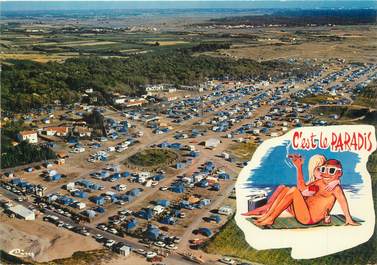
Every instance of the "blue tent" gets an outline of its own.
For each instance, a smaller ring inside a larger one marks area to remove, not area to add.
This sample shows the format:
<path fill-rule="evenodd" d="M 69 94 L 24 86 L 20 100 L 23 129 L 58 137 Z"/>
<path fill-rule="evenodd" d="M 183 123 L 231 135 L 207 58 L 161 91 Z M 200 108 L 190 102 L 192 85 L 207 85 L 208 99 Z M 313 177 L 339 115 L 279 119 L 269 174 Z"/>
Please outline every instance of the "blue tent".
<path fill-rule="evenodd" d="M 78 143 L 78 142 L 77 138 L 74 138 L 72 137 L 68 139 L 68 143 L 70 144 L 74 144 Z"/>
<path fill-rule="evenodd" d="M 62 196 L 58 198 L 57 201 L 62 204 L 67 205 L 68 205 L 74 201 L 72 198 L 66 196 Z"/>
<path fill-rule="evenodd" d="M 134 196 L 135 197 L 139 195 L 140 194 L 140 190 L 141 189 L 135 188 L 131 190 L 130 190 L 128 194 Z"/>
<path fill-rule="evenodd" d="M 178 150 L 181 148 L 182 144 L 180 143 L 172 143 L 171 145 L 170 143 L 170 148 Z"/>
<path fill-rule="evenodd" d="M 153 210 L 150 208 L 148 208 L 144 210 L 144 214 L 142 215 L 144 215 L 144 219 L 149 220 L 151 220 L 153 217 Z"/>
<path fill-rule="evenodd" d="M 181 209 L 182 208 L 189 209 L 193 209 L 192 205 L 187 201 L 186 200 L 182 200 L 179 205 Z"/>
<path fill-rule="evenodd" d="M 100 174 L 101 178 L 105 178 L 109 176 L 111 174 L 107 171 L 101 171 Z"/>
<path fill-rule="evenodd" d="M 219 179 L 228 180 L 230 179 L 230 175 L 226 173 L 220 173 L 218 176 Z"/>
<path fill-rule="evenodd" d="M 199 183 L 199 185 L 198 183 L 199 187 L 205 188 L 208 187 L 209 184 L 207 180 L 206 179 L 202 179 Z"/>
<path fill-rule="evenodd" d="M 81 179 L 76 182 L 83 186 L 87 188 L 89 188 L 93 183 L 88 180 L 82 179 Z"/>
<path fill-rule="evenodd" d="M 211 202 L 211 200 L 209 199 L 202 199 L 199 203 L 200 205 L 205 206 L 210 204 Z"/>
<path fill-rule="evenodd" d="M 174 225 L 176 223 L 176 219 L 174 217 L 170 216 L 165 216 L 160 222 L 163 224 Z"/>
<path fill-rule="evenodd" d="M 102 186 L 98 184 L 93 184 L 95 183 L 92 184 L 88 187 L 94 190 L 98 190 L 102 189 Z"/>
<path fill-rule="evenodd" d="M 132 202 L 133 201 L 135 197 L 131 195 L 124 195 L 120 197 L 120 199 L 126 202 Z"/>
<path fill-rule="evenodd" d="M 165 176 L 161 174 L 153 176 L 153 180 L 158 181 L 159 181 L 165 178 Z"/>
<path fill-rule="evenodd" d="M 94 218 L 96 216 L 96 212 L 92 210 L 87 210 L 83 213 L 86 215 L 90 218 Z"/>
<path fill-rule="evenodd" d="M 126 171 L 122 173 L 122 177 L 129 177 L 130 176 L 130 172 Z"/>
<path fill-rule="evenodd" d="M 156 227 L 152 225 L 149 225 L 146 232 L 146 237 L 151 240 L 155 241 L 159 238 L 160 232 L 160 230 Z"/>
<path fill-rule="evenodd" d="M 52 181 L 56 181 L 61 179 L 61 174 L 56 174 L 54 175 L 49 177 L 49 180 Z"/>
<path fill-rule="evenodd" d="M 73 196 L 81 198 L 87 198 L 88 196 L 89 195 L 85 192 L 81 191 L 74 191 L 72 194 Z"/>
<path fill-rule="evenodd" d="M 214 164 L 210 161 L 209 161 L 205 163 L 203 170 L 206 172 L 212 172 L 215 168 Z"/>
<path fill-rule="evenodd" d="M 21 179 L 17 178 L 15 178 L 10 181 L 13 185 L 18 185 L 21 181 Z"/>
<path fill-rule="evenodd" d="M 219 191 L 220 189 L 220 184 L 218 183 L 216 183 L 212 185 L 212 189 L 216 191 Z"/>
<path fill-rule="evenodd" d="M 194 157 L 194 158 L 199 156 L 199 152 L 197 151 L 190 151 L 189 156 Z"/>
<path fill-rule="evenodd" d="M 137 225 L 137 220 L 135 219 L 131 219 L 124 225 L 125 229 L 129 230 L 135 228 Z"/>
<path fill-rule="evenodd" d="M 176 162 L 175 168 L 178 169 L 183 169 L 185 167 L 185 163 L 179 162 L 177 164 Z"/>
<path fill-rule="evenodd" d="M 210 237 L 212 234 L 211 230 L 208 228 L 199 228 L 198 230 L 200 234 L 201 234 L 205 236 Z"/>
<path fill-rule="evenodd" d="M 168 142 L 164 142 L 160 144 L 159 143 L 158 147 L 163 148 L 169 148 L 170 144 Z"/>
<path fill-rule="evenodd" d="M 165 199 L 162 199 L 155 202 L 157 203 L 155 204 L 160 205 L 166 207 L 168 207 L 170 205 L 170 201 Z"/>
<path fill-rule="evenodd" d="M 99 205 L 103 205 L 105 201 L 104 198 L 105 197 L 99 196 L 95 196 L 94 198 L 93 196 L 90 200 L 96 204 Z"/>
<path fill-rule="evenodd" d="M 116 194 L 112 194 L 114 195 L 111 195 L 111 202 L 113 202 L 114 203 L 118 201 L 118 196 Z"/>
<path fill-rule="evenodd" d="M 100 213 L 105 213 L 105 209 L 102 207 L 96 207 L 94 210 Z"/>
<path fill-rule="evenodd" d="M 112 176 L 113 179 L 120 179 L 121 178 L 121 174 L 119 173 L 114 173 Z"/>
<path fill-rule="evenodd" d="M 183 193 L 185 191 L 183 183 L 177 183 L 179 184 L 174 184 L 171 188 L 172 191 L 178 193 Z"/>
<path fill-rule="evenodd" d="M 25 181 L 24 180 L 20 180 L 20 181 L 17 185 L 17 186 L 22 188 L 26 188 L 26 187 L 28 183 Z"/>

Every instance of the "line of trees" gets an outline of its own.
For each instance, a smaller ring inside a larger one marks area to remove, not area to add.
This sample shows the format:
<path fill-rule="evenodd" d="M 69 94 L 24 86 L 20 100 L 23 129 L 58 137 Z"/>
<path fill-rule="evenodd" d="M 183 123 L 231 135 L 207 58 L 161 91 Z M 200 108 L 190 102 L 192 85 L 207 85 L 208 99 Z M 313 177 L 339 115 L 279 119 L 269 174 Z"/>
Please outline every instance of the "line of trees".
<path fill-rule="evenodd" d="M 13 147 L 9 148 L 6 152 L 2 152 L 1 157 L 1 168 L 6 168 L 13 167 L 25 164 L 47 160 L 56 158 L 55 153 L 51 149 L 46 146 L 36 145 L 30 144 L 24 141 L 19 144 Z"/>
<path fill-rule="evenodd" d="M 51 104 L 58 100 L 63 104 L 78 102 L 82 93 L 88 88 L 92 88 L 97 94 L 99 104 L 103 104 L 110 99 L 111 92 L 118 92 L 132 96 L 139 96 L 145 93 L 143 86 L 152 83 L 166 83 L 190 85 L 195 85 L 209 78 L 218 78 L 227 77 L 240 79 L 245 78 L 265 78 L 271 76 L 281 76 L 282 73 L 288 75 L 305 75 L 313 67 L 306 65 L 295 65 L 284 63 L 280 61 L 258 62 L 246 59 L 238 60 L 227 58 L 218 58 L 207 56 L 192 56 L 193 52 L 187 48 L 138 55 L 134 55 L 126 59 L 118 58 L 81 57 L 69 59 L 63 63 L 49 62 L 44 64 L 30 61 L 9 60 L 3 67 L 1 74 L 2 107 L 4 110 L 24 112 Z"/>
<path fill-rule="evenodd" d="M 48 147 L 43 145 L 39 145 L 29 144 L 28 142 L 24 141 L 14 146 L 15 145 L 11 144 L 17 140 L 17 134 L 22 130 L 27 129 L 31 129 L 26 126 L 20 121 L 18 122 L 11 122 L 2 127 L 1 132 L 1 163 L 0 168 L 5 168 L 14 167 L 22 165 L 56 158 L 55 152 Z"/>

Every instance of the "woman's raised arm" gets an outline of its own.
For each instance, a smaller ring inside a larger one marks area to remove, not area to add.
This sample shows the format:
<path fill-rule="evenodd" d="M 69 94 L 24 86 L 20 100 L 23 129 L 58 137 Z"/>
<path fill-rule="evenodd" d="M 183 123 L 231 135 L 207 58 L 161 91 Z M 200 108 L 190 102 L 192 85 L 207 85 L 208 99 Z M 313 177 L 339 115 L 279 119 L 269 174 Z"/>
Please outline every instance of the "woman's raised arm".
<path fill-rule="evenodd" d="M 305 190 L 307 187 L 304 180 L 302 166 L 304 162 L 304 160 L 301 156 L 296 154 L 289 155 L 289 157 L 290 159 L 291 157 L 292 162 L 295 166 L 297 171 L 297 187 L 301 192 Z"/>

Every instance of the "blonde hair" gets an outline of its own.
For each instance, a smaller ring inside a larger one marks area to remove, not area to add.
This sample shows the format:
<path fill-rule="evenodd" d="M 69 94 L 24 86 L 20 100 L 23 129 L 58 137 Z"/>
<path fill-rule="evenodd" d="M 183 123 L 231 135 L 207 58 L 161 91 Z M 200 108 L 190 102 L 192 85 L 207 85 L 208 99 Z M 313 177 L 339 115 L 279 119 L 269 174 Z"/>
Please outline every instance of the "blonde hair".
<path fill-rule="evenodd" d="M 311 182 L 315 180 L 314 172 L 316 168 L 322 165 L 323 165 L 326 160 L 326 157 L 322 155 L 320 155 L 316 154 L 318 155 L 313 155 L 310 159 L 308 163 L 308 168 L 309 182 Z"/>

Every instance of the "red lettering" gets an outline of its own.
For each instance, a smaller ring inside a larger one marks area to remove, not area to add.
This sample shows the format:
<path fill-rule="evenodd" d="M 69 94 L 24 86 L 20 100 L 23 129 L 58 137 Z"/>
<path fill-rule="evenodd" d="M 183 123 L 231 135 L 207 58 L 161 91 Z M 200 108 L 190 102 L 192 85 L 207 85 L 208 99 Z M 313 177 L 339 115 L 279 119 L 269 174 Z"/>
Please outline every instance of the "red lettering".
<path fill-rule="evenodd" d="M 362 134 L 360 133 L 358 133 L 357 140 L 357 150 L 359 150 L 363 147 L 364 143 L 364 138 Z"/>
<path fill-rule="evenodd" d="M 351 139 L 350 135 L 349 135 L 346 131 L 344 135 L 345 135 L 344 139 L 345 137 L 343 144 L 344 142 L 344 148 L 348 150 L 351 150 L 351 148 L 349 144 Z"/>
<path fill-rule="evenodd" d="M 372 144 L 371 135 L 372 135 L 370 131 L 368 134 L 368 138 L 369 146 L 367 150 L 368 152 L 372 150 Z"/>
<path fill-rule="evenodd" d="M 293 142 L 293 148 L 297 149 L 299 147 L 299 143 L 298 142 L 302 133 L 301 133 L 297 131 L 295 131 L 293 137 L 292 144 Z"/>
<path fill-rule="evenodd" d="M 335 148 L 336 151 L 340 150 L 343 151 L 343 147 L 342 136 L 343 135 L 339 134 L 338 140 L 336 145 Z"/>
<path fill-rule="evenodd" d="M 357 138 L 355 133 L 354 134 L 353 132 L 352 137 L 350 145 L 354 148 L 352 149 L 357 150 Z"/>
<path fill-rule="evenodd" d="M 326 149 L 328 148 L 328 144 L 327 137 L 323 137 L 323 133 L 321 131 L 320 135 L 320 139 L 319 144 L 320 142 L 320 148 L 322 149 Z"/>
<path fill-rule="evenodd" d="M 314 141 L 316 135 L 313 133 L 312 133 L 310 137 L 311 147 L 313 149 L 317 148 L 317 144 L 315 143 L 315 139 Z"/>
<path fill-rule="evenodd" d="M 334 150 L 335 147 L 337 142 L 337 135 L 334 133 L 332 133 L 331 148 Z"/>

